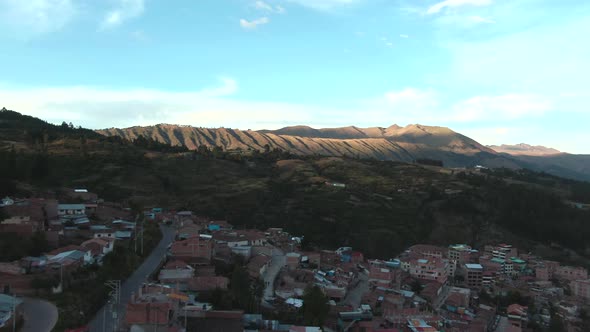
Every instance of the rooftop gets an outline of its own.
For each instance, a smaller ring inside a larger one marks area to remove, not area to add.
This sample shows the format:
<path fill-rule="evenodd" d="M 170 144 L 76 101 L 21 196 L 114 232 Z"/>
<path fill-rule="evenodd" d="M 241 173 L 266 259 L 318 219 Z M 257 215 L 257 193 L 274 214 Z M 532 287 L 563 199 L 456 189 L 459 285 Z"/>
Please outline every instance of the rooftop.
<path fill-rule="evenodd" d="M 85 205 L 83 204 L 58 204 L 58 209 L 61 210 L 80 210 L 85 209 Z"/>
<path fill-rule="evenodd" d="M 465 267 L 468 269 L 474 269 L 483 270 L 483 266 L 479 264 L 465 264 Z"/>

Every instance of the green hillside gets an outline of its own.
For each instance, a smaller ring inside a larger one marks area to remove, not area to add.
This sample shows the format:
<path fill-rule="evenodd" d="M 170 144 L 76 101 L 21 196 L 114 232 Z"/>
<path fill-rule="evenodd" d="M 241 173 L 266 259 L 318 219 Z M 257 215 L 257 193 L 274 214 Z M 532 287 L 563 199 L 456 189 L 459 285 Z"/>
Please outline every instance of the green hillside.
<path fill-rule="evenodd" d="M 496 241 L 512 241 L 526 248 L 531 248 L 539 243 L 544 245 L 559 244 L 585 254 L 590 249 L 586 240 L 590 235 L 590 211 L 571 207 L 570 200 L 590 202 L 590 184 L 525 170 L 515 171 L 504 169 L 489 171 L 456 170 L 407 163 L 357 159 L 341 157 L 296 157 L 280 150 L 255 151 L 247 155 L 225 152 L 218 148 L 202 148 L 190 152 L 180 147 L 173 147 L 142 138 L 130 141 L 117 137 L 102 137 L 90 131 L 62 126 L 53 126 L 39 120 L 4 111 L 0 115 L 0 195 L 44 195 L 61 187 L 85 187 L 108 200 L 120 202 L 139 201 L 146 205 L 154 205 L 178 209 L 190 209 L 200 214 L 226 219 L 238 227 L 283 227 L 294 234 L 305 236 L 305 244 L 331 248 L 349 244 L 372 257 L 393 257 L 410 244 L 461 242 L 479 244 Z M 41 129 L 41 139 L 33 139 L 32 133 L 34 128 Z M 346 184 L 345 188 L 326 185 L 326 181 Z"/>

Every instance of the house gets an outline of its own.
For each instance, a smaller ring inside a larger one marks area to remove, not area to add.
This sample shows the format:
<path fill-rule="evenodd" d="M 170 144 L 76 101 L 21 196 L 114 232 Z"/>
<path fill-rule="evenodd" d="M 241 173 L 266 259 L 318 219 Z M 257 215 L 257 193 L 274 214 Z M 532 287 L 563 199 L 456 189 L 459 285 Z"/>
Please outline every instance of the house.
<path fill-rule="evenodd" d="M 463 274 L 465 278 L 465 282 L 467 287 L 473 289 L 477 289 L 482 287 L 483 281 L 483 266 L 479 264 L 463 264 Z"/>
<path fill-rule="evenodd" d="M 528 319 L 528 308 L 517 304 L 513 304 L 508 306 L 507 312 L 508 318 L 510 325 L 520 328 L 524 328 Z"/>
<path fill-rule="evenodd" d="M 84 252 L 83 261 L 84 264 L 90 264 L 94 261 L 91 249 L 80 246 L 74 245 L 67 245 L 69 246 L 62 247 L 54 250 L 48 253 L 46 256 L 51 260 L 51 258 L 65 252 L 76 251 Z"/>
<path fill-rule="evenodd" d="M 183 266 L 185 267 L 167 268 L 161 269 L 158 277 L 159 281 L 163 284 L 186 283 L 194 276 L 194 268 L 188 265 Z"/>
<path fill-rule="evenodd" d="M 226 243 L 229 248 L 241 246 L 249 246 L 250 244 L 248 238 L 243 235 L 236 232 L 228 232 L 222 231 L 224 232 L 216 232 L 212 235 L 215 242 L 222 243 Z"/>
<path fill-rule="evenodd" d="M 416 278 L 424 280 L 436 281 L 442 284 L 446 283 L 448 279 L 449 269 L 449 263 L 447 259 L 443 259 L 437 256 L 428 257 L 410 260 L 410 269 L 409 271 L 410 275 Z"/>
<path fill-rule="evenodd" d="M 209 263 L 214 252 L 213 243 L 211 239 L 198 236 L 193 236 L 188 239 L 174 242 L 171 247 L 170 252 L 174 258 L 183 260 L 190 263 Z"/>
<path fill-rule="evenodd" d="M 588 279 L 588 273 L 586 269 L 582 267 L 563 266 L 559 266 L 554 274 L 558 278 L 563 279 L 571 281 L 576 280 L 583 280 Z"/>
<path fill-rule="evenodd" d="M 577 281 L 572 281 L 570 285 L 573 295 L 583 299 L 590 300 L 590 280 L 575 280 Z"/>
<path fill-rule="evenodd" d="M 188 224 L 180 228 L 177 232 L 177 238 L 181 240 L 189 238 L 195 236 L 199 236 L 200 232 L 203 228 L 201 226 L 192 224 Z"/>
<path fill-rule="evenodd" d="M 91 253 L 92 261 L 95 262 L 100 263 L 105 255 L 113 251 L 115 239 L 105 238 L 95 238 L 86 241 L 81 244 L 81 247 L 88 249 Z"/>
<path fill-rule="evenodd" d="M 64 268 L 71 269 L 75 269 L 83 265 L 85 257 L 87 253 L 79 250 L 73 250 L 69 251 L 63 252 L 51 257 L 48 259 L 47 266 L 55 270 Z"/>
<path fill-rule="evenodd" d="M 252 277 L 258 278 L 263 276 L 265 273 L 271 261 L 271 257 L 264 255 L 259 255 L 250 259 L 250 260 L 247 265 L 247 269 L 249 273 Z"/>
<path fill-rule="evenodd" d="M 138 325 L 146 325 L 154 327 L 161 326 L 168 326 L 170 319 L 172 309 L 172 305 L 169 301 L 165 300 L 161 302 L 132 302 L 127 304 L 126 307 L 125 323 L 127 326 Z"/>
<path fill-rule="evenodd" d="M 217 221 L 212 221 L 207 225 L 207 229 L 210 231 L 230 230 L 234 229 L 233 228 L 233 226 L 226 221 L 224 220 L 219 220 Z"/>
<path fill-rule="evenodd" d="M 121 231 L 117 230 L 114 234 L 114 237 L 119 240 L 126 240 L 131 239 L 133 235 L 132 231 Z"/>
<path fill-rule="evenodd" d="M 58 207 L 58 215 L 60 216 L 77 215 L 85 215 L 86 211 L 85 210 L 85 205 L 83 204 L 59 204 Z"/>
<path fill-rule="evenodd" d="M 225 277 L 221 276 L 199 276 L 195 277 L 188 281 L 188 288 L 190 291 L 203 292 L 209 292 L 213 291 L 218 288 L 221 289 L 227 289 L 229 284 L 229 279 Z"/>

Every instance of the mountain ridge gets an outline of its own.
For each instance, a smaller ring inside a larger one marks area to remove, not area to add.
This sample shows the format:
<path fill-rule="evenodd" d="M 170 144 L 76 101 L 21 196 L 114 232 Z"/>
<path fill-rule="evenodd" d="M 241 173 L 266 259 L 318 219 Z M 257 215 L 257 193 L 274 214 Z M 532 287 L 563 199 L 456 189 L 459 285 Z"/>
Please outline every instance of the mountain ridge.
<path fill-rule="evenodd" d="M 354 126 L 318 129 L 303 125 L 286 127 L 274 130 L 244 130 L 228 128 L 206 128 L 187 125 L 159 124 L 150 126 L 135 126 L 127 128 L 110 128 L 95 131 L 106 136 L 118 136 L 130 140 L 143 136 L 164 143 L 177 146 L 185 146 L 192 151 L 202 146 L 210 148 L 217 146 L 225 150 L 262 151 L 269 149 L 280 149 L 298 155 L 344 156 L 406 162 L 413 162 L 419 159 L 432 159 L 442 161 L 446 167 L 460 168 L 480 165 L 492 168 L 504 167 L 513 169 L 524 168 L 548 172 L 555 175 L 590 181 L 590 169 L 585 166 L 588 157 L 574 155 L 543 155 L 539 156 L 517 155 L 497 151 L 451 129 L 446 127 L 411 124 L 404 127 L 395 124 L 388 127 L 376 127 L 362 128 Z"/>
<path fill-rule="evenodd" d="M 561 154 L 565 154 L 565 153 L 553 148 L 551 148 L 539 145 L 534 146 L 524 143 L 520 143 L 512 145 L 508 144 L 503 144 L 499 146 L 497 145 L 493 145 L 487 146 L 491 149 L 497 152 L 502 153 L 506 153 L 512 155 L 540 156 L 547 156 Z"/>

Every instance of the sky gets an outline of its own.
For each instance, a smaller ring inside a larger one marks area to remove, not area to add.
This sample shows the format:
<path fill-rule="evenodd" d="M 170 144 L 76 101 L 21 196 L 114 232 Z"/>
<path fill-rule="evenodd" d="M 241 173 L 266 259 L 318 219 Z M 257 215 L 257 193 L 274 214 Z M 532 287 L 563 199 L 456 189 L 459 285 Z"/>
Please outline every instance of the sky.
<path fill-rule="evenodd" d="M 245 129 L 276 129 L 291 125 L 307 125 L 317 128 L 348 126 L 365 127 L 416 124 L 449 127 L 484 144 L 508 144 L 525 143 L 548 146 L 572 153 L 590 153 L 590 41 L 590 0 L 134 0 L 0 0 L 0 106 L 55 123 L 65 121 L 93 129 L 165 123 L 210 127 L 227 127 Z"/>

